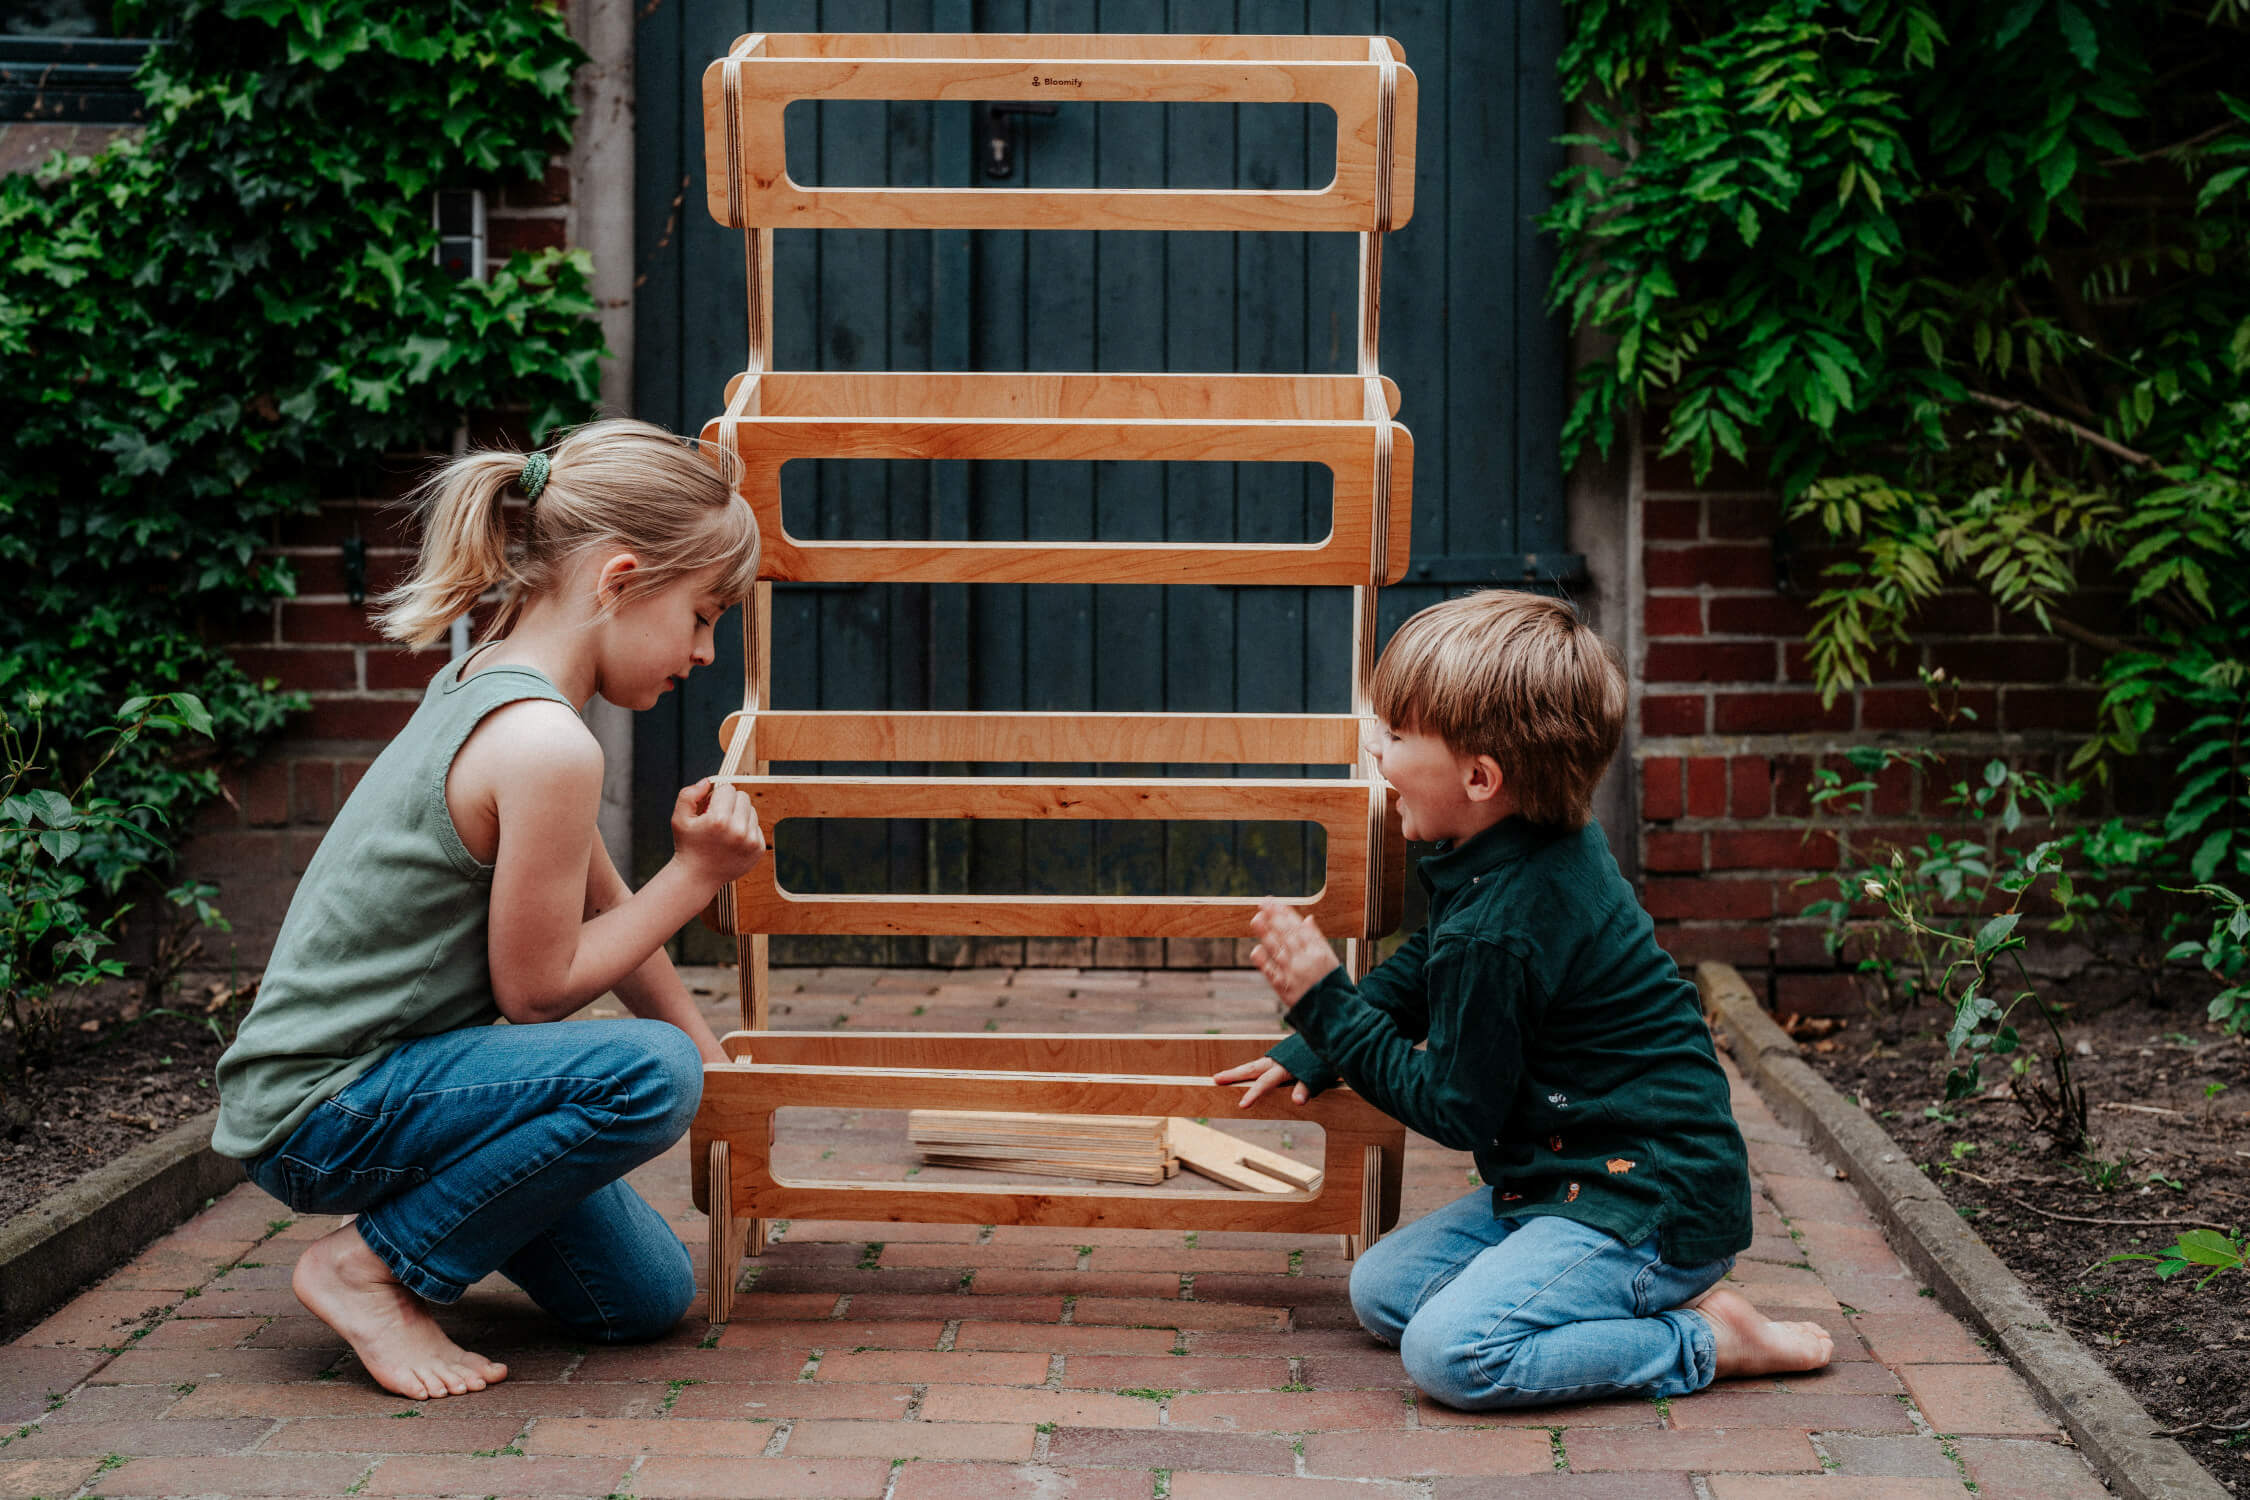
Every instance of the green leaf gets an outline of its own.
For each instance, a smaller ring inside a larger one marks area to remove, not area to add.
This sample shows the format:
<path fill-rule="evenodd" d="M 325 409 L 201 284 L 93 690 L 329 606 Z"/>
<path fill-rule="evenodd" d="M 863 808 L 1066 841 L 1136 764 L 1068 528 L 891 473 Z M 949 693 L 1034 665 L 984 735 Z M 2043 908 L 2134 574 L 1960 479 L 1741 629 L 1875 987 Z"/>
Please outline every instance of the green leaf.
<path fill-rule="evenodd" d="M 1978 959 L 1987 959 L 2008 940 L 2021 916 L 2016 912 L 2006 912 L 1993 917 L 1981 927 L 1975 937 L 1973 951 Z"/>
<path fill-rule="evenodd" d="M 2074 0 L 2057 0 L 2057 22 L 2067 45 L 2080 66 L 2088 72 L 2096 71 L 2100 54 L 2099 41 L 2092 24 Z"/>

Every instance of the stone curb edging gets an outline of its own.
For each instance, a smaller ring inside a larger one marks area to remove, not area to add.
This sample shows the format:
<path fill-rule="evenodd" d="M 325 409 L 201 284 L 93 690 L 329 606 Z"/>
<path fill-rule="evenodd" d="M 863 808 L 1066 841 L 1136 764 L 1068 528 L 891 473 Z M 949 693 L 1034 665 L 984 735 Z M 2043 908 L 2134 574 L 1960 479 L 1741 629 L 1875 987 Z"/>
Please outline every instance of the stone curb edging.
<path fill-rule="evenodd" d="M 0 1340 L 13 1339 L 78 1290 L 122 1264 L 150 1242 L 192 1216 L 208 1200 L 244 1180 L 241 1164 L 210 1149 L 210 1137 L 216 1118 L 215 1109 L 179 1125 L 83 1177 L 0 1225 Z"/>
<path fill-rule="evenodd" d="M 1893 1249 L 1936 1291 L 1939 1301 L 1986 1332 L 2103 1475 L 2130 1500 L 2230 1500 L 2230 1493 L 2176 1441 L 2150 1436 L 2158 1424 L 2081 1343 L 2058 1326 L 1883 1128 L 1802 1060 L 1797 1046 L 1768 1015 L 1731 964 L 1703 963 L 1695 971 L 1704 1004 L 1731 1038 L 1734 1061 L 1784 1121 L 1806 1132 L 1816 1146 L 1845 1168 L 1850 1183 L 1882 1224 Z"/>

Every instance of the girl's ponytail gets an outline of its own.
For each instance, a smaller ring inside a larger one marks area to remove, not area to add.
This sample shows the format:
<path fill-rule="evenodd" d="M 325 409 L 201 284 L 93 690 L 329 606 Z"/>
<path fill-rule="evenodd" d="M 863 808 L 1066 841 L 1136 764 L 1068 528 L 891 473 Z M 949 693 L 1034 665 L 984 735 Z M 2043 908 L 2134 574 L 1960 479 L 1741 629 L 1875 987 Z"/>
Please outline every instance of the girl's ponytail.
<path fill-rule="evenodd" d="M 421 516 L 422 548 L 413 576 L 375 601 L 378 626 L 387 637 L 415 646 L 431 644 L 496 585 L 505 585 L 482 639 L 504 635 L 530 601 L 563 584 L 573 559 L 601 546 L 631 550 L 640 564 L 618 592 L 601 604 L 605 611 L 657 591 L 691 572 L 716 567 L 713 591 L 728 602 L 748 598 L 758 573 L 759 538 L 753 511 L 735 492 L 741 463 L 731 449 L 686 443 L 659 427 L 633 419 L 607 419 L 580 426 L 539 456 L 495 450 L 469 453 L 444 465 L 411 497 Z M 509 542 L 504 501 L 511 491 L 533 501 L 516 544 Z"/>
<path fill-rule="evenodd" d="M 385 636 L 417 648 L 433 643 L 494 584 L 516 577 L 509 553 L 503 500 L 523 471 L 524 455 L 501 451 L 479 451 L 451 460 L 422 484 L 411 499 L 421 517 L 421 550 L 415 570 L 405 581 L 375 600 L 375 622 Z"/>

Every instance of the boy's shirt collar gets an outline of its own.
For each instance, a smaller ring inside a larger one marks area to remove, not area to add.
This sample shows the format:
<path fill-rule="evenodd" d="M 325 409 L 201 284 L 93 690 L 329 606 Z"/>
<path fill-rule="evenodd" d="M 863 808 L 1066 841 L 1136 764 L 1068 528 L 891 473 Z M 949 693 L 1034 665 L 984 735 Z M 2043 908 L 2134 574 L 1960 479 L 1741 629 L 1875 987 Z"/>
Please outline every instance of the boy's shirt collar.
<path fill-rule="evenodd" d="M 1436 853 L 1421 860 L 1418 868 L 1422 882 L 1433 893 L 1451 893 L 1485 874 L 1524 857 L 1556 836 L 1554 830 L 1533 825 L 1520 816 L 1511 816 L 1464 841 L 1440 841 Z"/>

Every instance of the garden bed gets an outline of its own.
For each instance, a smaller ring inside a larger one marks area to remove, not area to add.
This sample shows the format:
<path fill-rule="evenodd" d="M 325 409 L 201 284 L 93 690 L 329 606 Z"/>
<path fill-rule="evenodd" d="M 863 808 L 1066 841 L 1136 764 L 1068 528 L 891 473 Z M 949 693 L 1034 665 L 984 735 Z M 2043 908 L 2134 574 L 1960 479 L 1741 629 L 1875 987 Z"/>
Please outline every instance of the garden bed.
<path fill-rule="evenodd" d="M 0 1213 L 0 1223 L 185 1120 L 211 1110 L 218 1103 L 211 1075 L 224 1044 L 198 1013 L 215 995 L 197 994 L 169 1006 L 182 1014 L 142 1013 L 120 995 L 80 1000 L 64 1025 L 60 1056 L 30 1074 L 28 1088 L 14 1080 L 13 1038 L 0 1037 Z M 239 1000 L 221 1020 L 231 1022 L 245 1006 Z"/>
<path fill-rule="evenodd" d="M 2240 1230 L 2250 1225 L 2250 1046 L 2182 1010 L 2157 1011 L 2135 1003 L 2074 1021 L 2065 1028 L 2075 1070 L 2093 1101 L 2091 1150 L 2064 1154 L 2002 1093 L 1948 1105 L 1942 1100 L 1948 1062 L 1934 1011 L 1910 1017 L 1904 1041 L 1871 1047 L 1862 1022 L 1805 1046 L 1806 1060 L 1872 1114 L 2048 1310 L 2167 1428 L 2250 1422 L 2250 1274 L 2228 1271 L 2199 1294 L 2199 1272 L 2163 1280 L 2149 1262 L 2106 1263 L 2112 1253 L 2157 1251 L 2196 1223 Z M 2239 1493 L 2250 1494 L 2250 1428 L 2233 1434 L 2203 1430 L 2178 1434 L 2195 1458 Z"/>

